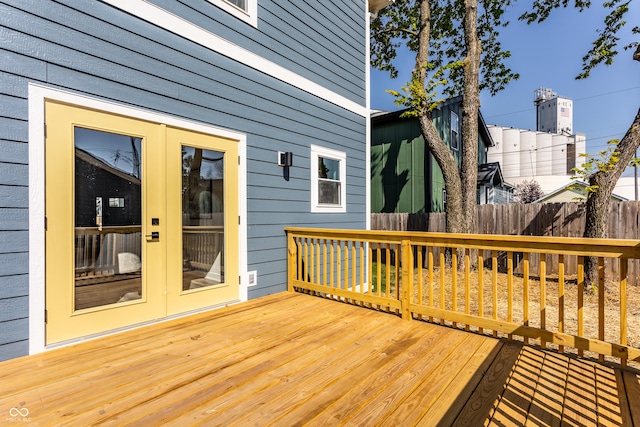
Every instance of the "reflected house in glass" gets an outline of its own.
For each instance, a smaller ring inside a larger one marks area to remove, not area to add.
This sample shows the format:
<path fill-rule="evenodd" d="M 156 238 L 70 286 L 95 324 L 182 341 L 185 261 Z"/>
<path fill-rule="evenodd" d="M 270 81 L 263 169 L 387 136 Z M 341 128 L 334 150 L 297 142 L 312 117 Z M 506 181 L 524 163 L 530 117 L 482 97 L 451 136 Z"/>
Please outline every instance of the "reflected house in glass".
<path fill-rule="evenodd" d="M 96 219 L 95 206 L 97 198 L 102 198 L 103 226 L 112 226 L 141 225 L 141 183 L 139 178 L 114 167 L 81 149 L 76 148 L 76 179 L 81 178 L 92 181 L 92 187 L 76 187 L 76 210 L 75 221 L 76 227 L 92 227 L 96 225 Z"/>

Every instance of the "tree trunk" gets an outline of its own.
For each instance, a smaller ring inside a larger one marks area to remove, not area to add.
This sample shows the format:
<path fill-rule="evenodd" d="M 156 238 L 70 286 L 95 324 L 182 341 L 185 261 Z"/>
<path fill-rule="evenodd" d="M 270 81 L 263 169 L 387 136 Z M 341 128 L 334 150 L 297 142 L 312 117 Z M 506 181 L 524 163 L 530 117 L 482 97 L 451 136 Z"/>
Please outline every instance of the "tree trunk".
<path fill-rule="evenodd" d="M 419 119 L 420 128 L 426 144 L 429 150 L 442 170 L 445 184 L 445 189 L 447 196 L 447 202 L 445 207 L 446 217 L 446 231 L 451 233 L 464 232 L 464 219 L 462 199 L 462 187 L 457 163 L 450 150 L 438 133 L 433 123 L 429 109 L 429 105 L 424 104 L 422 108 L 422 113 Z M 425 86 L 426 76 L 426 67 L 429 53 L 431 13 L 430 5 L 428 0 L 421 0 L 420 7 L 420 19 L 421 25 L 419 37 L 419 43 L 413 77 L 417 79 Z"/>
<path fill-rule="evenodd" d="M 468 233 L 475 232 L 477 228 L 476 206 L 477 202 L 478 132 L 479 86 L 480 44 L 477 33 L 477 0 L 465 0 L 465 15 L 464 22 L 465 42 L 467 46 L 467 56 L 464 62 L 464 94 L 462 104 L 462 118 L 461 165 L 459 166 L 450 149 L 444 142 L 433 125 L 428 105 L 422 105 L 423 111 L 419 121 L 425 143 L 442 170 L 447 198 L 445 207 L 446 219 L 446 231 L 450 233 Z M 421 21 L 419 43 L 414 71 L 414 78 L 418 78 L 424 88 L 426 77 L 426 67 L 429 51 L 431 12 L 429 1 L 422 0 L 420 5 Z"/>
<path fill-rule="evenodd" d="M 460 175 L 462 196 L 463 224 L 463 233 L 477 233 L 477 217 L 476 213 L 477 195 L 478 147 L 478 112 L 480 107 L 479 92 L 479 75 L 481 47 L 477 32 L 477 16 L 478 0 L 465 0 L 465 14 L 463 24 L 466 49 L 466 57 L 464 63 L 464 93 L 462 107 L 462 157 Z"/>
<path fill-rule="evenodd" d="M 598 171 L 589 178 L 589 186 L 597 186 L 596 191 L 589 196 L 586 203 L 586 224 L 583 236 L 589 238 L 607 238 L 607 219 L 611 197 L 615 185 L 625 169 L 629 164 L 640 144 L 640 108 L 633 122 L 623 138 L 617 146 L 619 159 L 611 171 Z M 598 283 L 597 258 L 588 256 L 585 260 L 585 289 L 593 289 Z"/>
<path fill-rule="evenodd" d="M 447 202 L 445 206 L 446 218 L 446 232 L 451 233 L 456 233 L 467 232 L 463 227 L 465 222 L 463 209 L 462 186 L 457 163 L 449 148 L 440 137 L 434 125 L 430 113 L 425 113 L 419 118 L 420 125 L 426 144 L 442 171 L 445 184 L 445 189 L 447 196 Z"/>

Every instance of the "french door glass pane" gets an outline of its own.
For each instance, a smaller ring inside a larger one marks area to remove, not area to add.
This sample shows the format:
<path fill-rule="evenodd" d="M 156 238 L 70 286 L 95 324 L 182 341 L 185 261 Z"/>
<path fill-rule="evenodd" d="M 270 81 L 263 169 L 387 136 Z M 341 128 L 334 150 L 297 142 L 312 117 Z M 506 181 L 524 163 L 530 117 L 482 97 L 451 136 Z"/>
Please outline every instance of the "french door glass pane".
<path fill-rule="evenodd" d="M 75 163 L 75 301 L 74 308 L 78 310 L 142 299 L 142 246 L 141 223 L 142 208 L 141 187 L 141 138 L 77 127 L 74 131 Z"/>
<path fill-rule="evenodd" d="M 188 146 L 182 146 L 182 199 L 183 291 L 218 285 L 224 282 L 224 153 L 216 151 Z"/>

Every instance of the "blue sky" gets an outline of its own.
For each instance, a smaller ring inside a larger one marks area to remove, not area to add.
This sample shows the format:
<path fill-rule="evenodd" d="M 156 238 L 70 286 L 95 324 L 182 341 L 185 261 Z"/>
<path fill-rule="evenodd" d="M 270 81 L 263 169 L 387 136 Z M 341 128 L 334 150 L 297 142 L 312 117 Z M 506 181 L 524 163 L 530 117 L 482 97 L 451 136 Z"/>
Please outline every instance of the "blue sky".
<path fill-rule="evenodd" d="M 632 61 L 632 50 L 623 51 L 622 46 L 632 41 L 631 27 L 638 24 L 640 15 L 640 0 L 633 0 L 627 19 L 628 23 L 623 30 L 619 51 L 613 65 L 596 67 L 587 80 L 574 80 L 581 70 L 582 59 L 596 37 L 596 29 L 601 27 L 605 15 L 600 8 L 600 2 L 594 2 L 592 9 L 581 14 L 572 8 L 556 10 L 545 23 L 528 25 L 517 20 L 524 2 L 508 11 L 509 27 L 502 29 L 501 40 L 504 49 L 510 50 L 512 54 L 508 64 L 514 71 L 520 73 L 520 79 L 509 84 L 506 89 L 493 98 L 487 93 L 481 93 L 481 111 L 488 124 L 529 129 L 535 129 L 534 90 L 541 87 L 550 88 L 560 96 L 572 99 L 574 104 L 574 131 L 587 135 L 587 151 L 593 153 L 606 147 L 608 139 L 622 138 L 640 107 L 640 62 Z M 371 73 L 371 108 L 391 111 L 400 109 L 393 102 L 393 97 L 385 92 L 385 88 L 399 90 L 409 79 L 414 60 L 414 54 L 405 51 L 400 54 L 395 63 L 400 72 L 398 78 L 392 81 L 387 74 L 373 69 Z"/>

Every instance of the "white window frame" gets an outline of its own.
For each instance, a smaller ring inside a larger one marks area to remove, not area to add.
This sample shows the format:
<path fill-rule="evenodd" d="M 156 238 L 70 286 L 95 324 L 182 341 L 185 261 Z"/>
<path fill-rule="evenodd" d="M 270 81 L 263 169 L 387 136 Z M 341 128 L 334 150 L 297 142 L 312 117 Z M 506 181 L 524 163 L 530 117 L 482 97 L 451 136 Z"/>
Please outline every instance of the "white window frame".
<path fill-rule="evenodd" d="M 222 9 L 231 14 L 239 19 L 244 21 L 257 28 L 257 0 L 245 0 L 247 8 L 245 11 L 234 4 L 226 0 L 208 0 L 208 1 Z"/>
<path fill-rule="evenodd" d="M 346 213 L 346 188 L 347 184 L 346 175 L 346 167 L 347 157 L 345 152 L 338 151 L 315 145 L 311 145 L 310 164 L 311 196 L 311 213 Z M 319 195 L 318 186 L 319 179 L 318 174 L 318 158 L 327 158 L 339 161 L 340 165 L 339 169 L 340 177 L 340 203 L 336 205 L 320 204 L 318 199 Z"/>
<path fill-rule="evenodd" d="M 460 122 L 458 114 L 454 111 L 450 111 L 450 126 L 451 130 L 450 135 L 450 146 L 451 150 L 458 151 L 460 146 Z M 454 125 L 454 116 L 455 118 L 455 128 Z M 455 140 L 455 146 L 453 145 Z M 454 136 L 454 131 L 455 133 L 455 139 Z"/>

